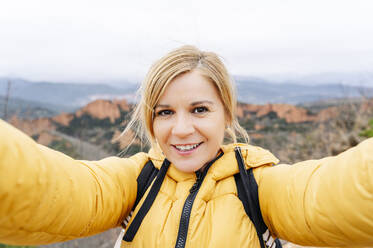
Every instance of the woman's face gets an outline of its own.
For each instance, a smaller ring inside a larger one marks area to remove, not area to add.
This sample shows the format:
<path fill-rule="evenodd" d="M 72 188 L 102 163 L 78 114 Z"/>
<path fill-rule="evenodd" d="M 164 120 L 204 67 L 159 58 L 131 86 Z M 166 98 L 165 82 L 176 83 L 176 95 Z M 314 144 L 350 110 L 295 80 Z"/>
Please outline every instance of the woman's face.
<path fill-rule="evenodd" d="M 215 158 L 223 141 L 226 121 L 224 108 L 216 89 L 213 83 L 200 74 L 199 70 L 193 70 L 177 77 L 168 85 L 155 108 L 155 115 L 153 124 L 154 134 L 159 145 L 167 159 L 172 162 L 177 169 L 184 172 L 193 172 L 198 170 L 211 160 Z"/>

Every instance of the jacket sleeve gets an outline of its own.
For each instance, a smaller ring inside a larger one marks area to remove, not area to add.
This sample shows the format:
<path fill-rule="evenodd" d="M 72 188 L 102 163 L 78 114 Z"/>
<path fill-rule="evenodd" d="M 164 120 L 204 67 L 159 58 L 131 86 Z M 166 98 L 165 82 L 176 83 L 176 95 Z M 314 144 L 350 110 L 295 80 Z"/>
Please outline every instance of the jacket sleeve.
<path fill-rule="evenodd" d="M 17 244 L 43 244 L 64 241 L 94 234 L 118 226 L 123 218 L 129 214 L 137 194 L 137 177 L 148 158 L 145 153 L 140 153 L 126 159 L 122 158 L 112 157 L 97 161 L 81 161 L 75 160 L 63 154 L 36 143 L 30 138 L 15 128 L 0 120 L 0 235 L 0 243 Z"/>
<path fill-rule="evenodd" d="M 259 185 L 259 201 L 264 220 L 272 233 L 280 238 L 302 245 L 313 246 L 373 246 L 373 137 L 337 156 L 324 158 L 319 160 L 310 160 L 291 165 L 268 166 L 256 169 L 254 173 Z"/>

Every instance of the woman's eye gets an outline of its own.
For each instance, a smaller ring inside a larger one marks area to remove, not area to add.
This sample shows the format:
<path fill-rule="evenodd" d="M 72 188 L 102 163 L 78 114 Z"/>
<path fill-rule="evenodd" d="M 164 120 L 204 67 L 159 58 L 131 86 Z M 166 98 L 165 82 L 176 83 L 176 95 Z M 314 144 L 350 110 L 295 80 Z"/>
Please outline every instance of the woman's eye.
<path fill-rule="evenodd" d="M 193 109 L 193 113 L 203 113 L 208 112 L 208 109 L 205 107 L 197 107 Z"/>
<path fill-rule="evenodd" d="M 172 114 L 174 112 L 170 110 L 160 110 L 162 111 L 158 111 L 156 115 L 159 116 L 167 116 Z"/>

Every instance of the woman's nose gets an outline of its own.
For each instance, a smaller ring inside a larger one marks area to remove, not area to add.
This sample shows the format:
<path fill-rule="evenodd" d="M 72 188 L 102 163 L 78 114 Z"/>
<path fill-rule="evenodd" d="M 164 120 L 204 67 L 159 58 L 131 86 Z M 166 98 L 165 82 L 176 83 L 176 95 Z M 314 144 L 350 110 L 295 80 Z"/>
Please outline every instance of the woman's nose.
<path fill-rule="evenodd" d="M 173 121 L 175 121 L 172 128 L 172 134 L 180 137 L 184 137 L 189 135 L 193 133 L 195 129 L 194 128 L 191 118 L 184 114 L 180 114 L 182 115 L 178 115 L 176 119 Z"/>

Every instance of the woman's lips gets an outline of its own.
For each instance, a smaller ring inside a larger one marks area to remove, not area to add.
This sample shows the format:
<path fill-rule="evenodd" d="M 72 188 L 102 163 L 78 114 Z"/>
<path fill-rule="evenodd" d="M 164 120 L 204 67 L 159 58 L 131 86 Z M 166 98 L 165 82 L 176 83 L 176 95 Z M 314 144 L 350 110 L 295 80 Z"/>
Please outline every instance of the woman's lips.
<path fill-rule="evenodd" d="M 195 151 L 203 142 L 199 142 L 201 143 L 184 144 L 182 144 L 172 145 L 178 153 L 184 155 L 188 155 Z"/>

